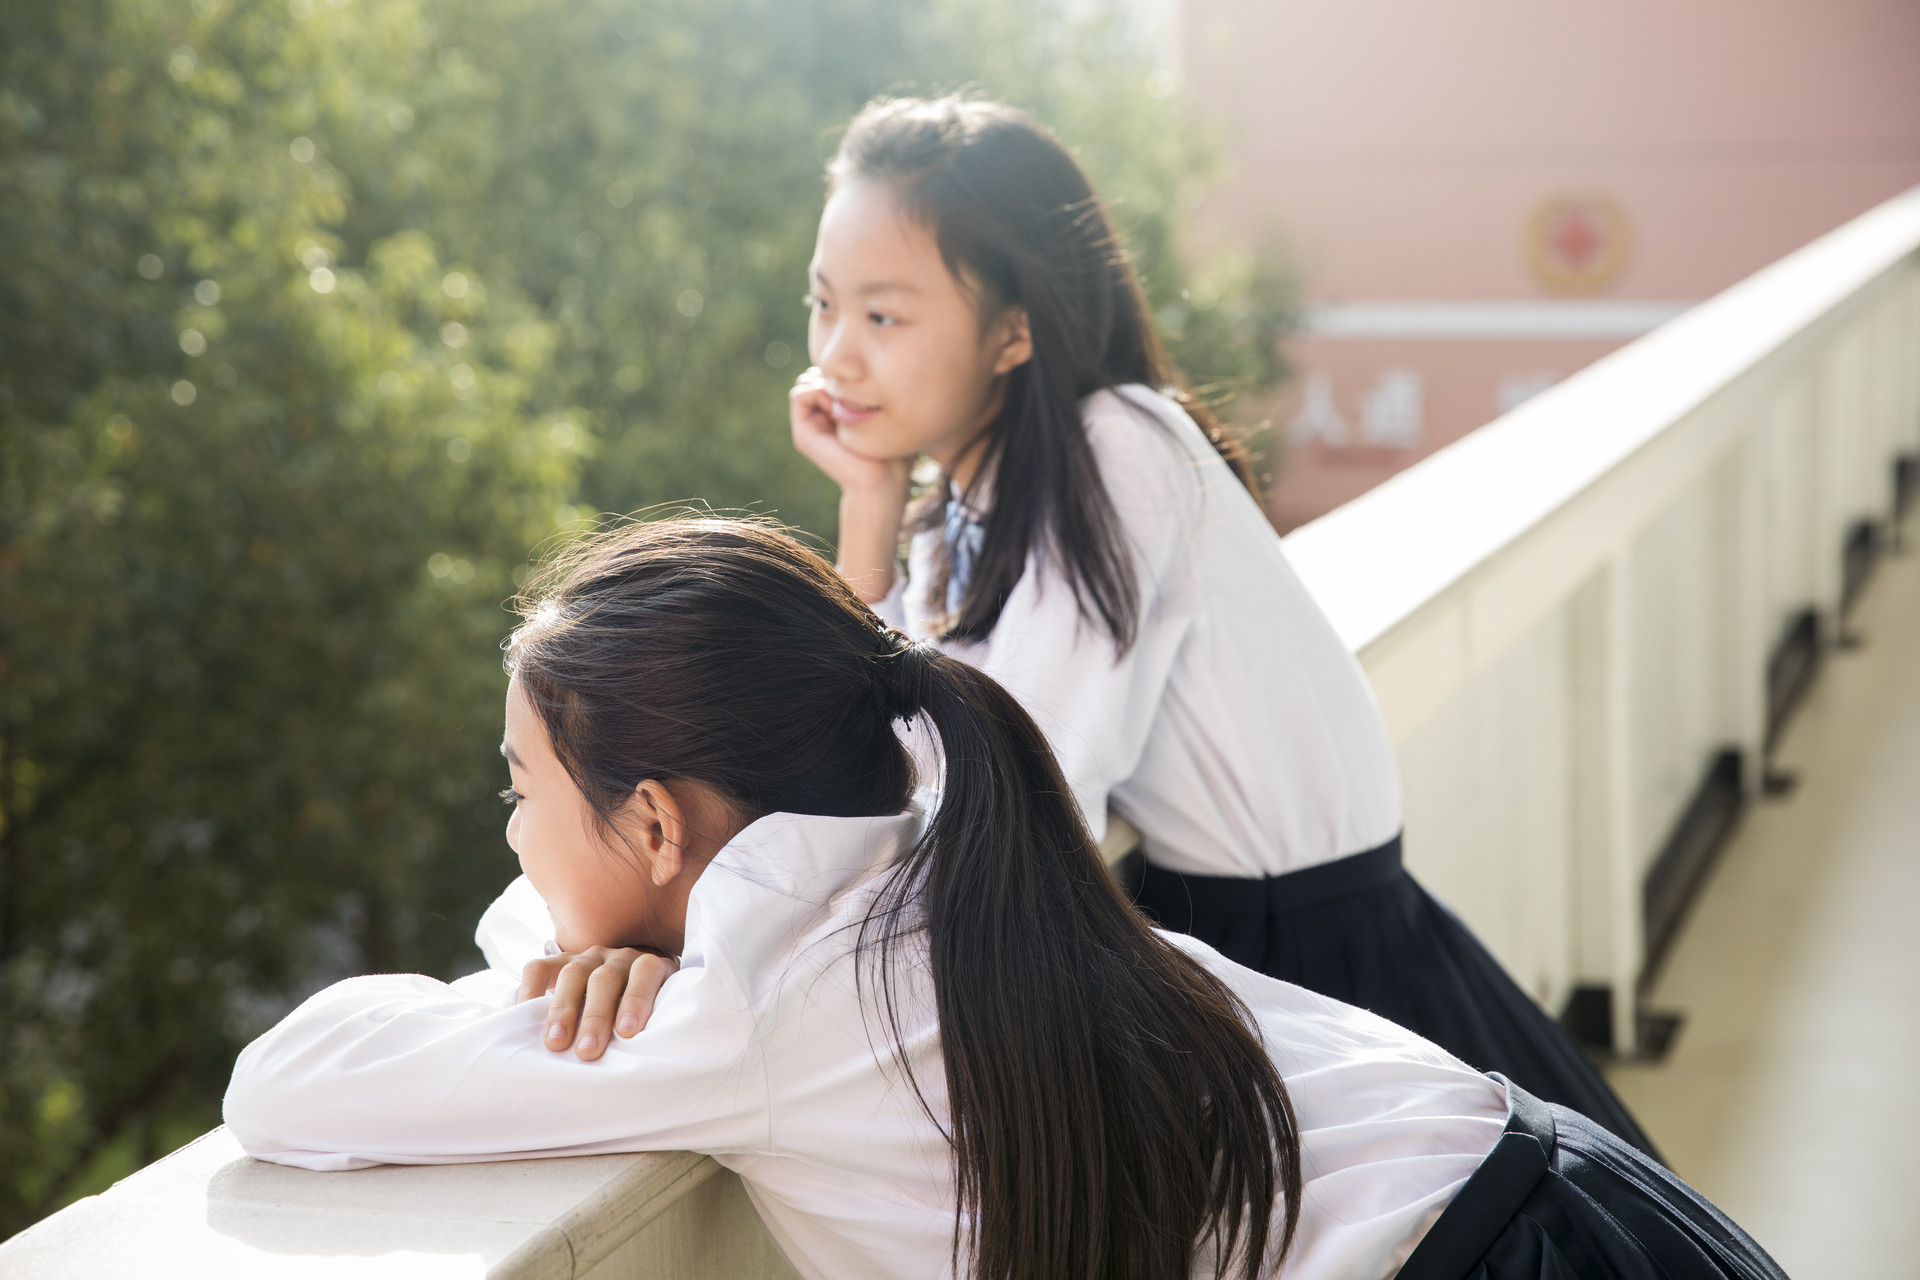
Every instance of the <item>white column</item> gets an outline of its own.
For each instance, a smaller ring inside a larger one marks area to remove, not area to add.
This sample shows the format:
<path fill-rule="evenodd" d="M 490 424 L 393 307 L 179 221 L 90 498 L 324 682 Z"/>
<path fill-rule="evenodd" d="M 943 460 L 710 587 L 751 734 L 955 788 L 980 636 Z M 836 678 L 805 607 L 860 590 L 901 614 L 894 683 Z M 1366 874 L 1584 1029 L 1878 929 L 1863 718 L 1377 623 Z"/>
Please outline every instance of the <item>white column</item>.
<path fill-rule="evenodd" d="M 1808 532 L 1812 543 L 1812 573 L 1813 603 L 1829 636 L 1838 635 L 1842 574 L 1842 557 L 1847 519 L 1846 511 L 1848 443 L 1843 417 L 1845 400 L 1838 389 L 1845 375 L 1840 341 L 1832 340 L 1817 358 L 1813 383 L 1811 448 L 1813 465 L 1811 515 Z"/>
<path fill-rule="evenodd" d="M 1613 1038 L 1616 1053 L 1631 1054 L 1637 1047 L 1637 985 L 1644 943 L 1640 858 L 1636 846 L 1637 817 L 1633 771 L 1632 660 L 1633 614 L 1632 543 L 1617 549 L 1605 572 L 1605 643 L 1603 696 L 1605 780 Z"/>
<path fill-rule="evenodd" d="M 1898 382 L 1896 396 L 1895 445 L 1901 451 L 1910 453 L 1920 448 L 1920 258 L 1912 258 L 1900 269 L 1899 300 L 1892 371 Z"/>
<path fill-rule="evenodd" d="M 1750 794 L 1758 787 L 1763 769 L 1767 706 L 1767 660 L 1778 625 L 1770 607 L 1765 521 L 1766 451 L 1772 418 L 1765 405 L 1753 405 L 1723 471 L 1726 518 L 1718 556 L 1728 591 L 1723 615 L 1719 622 L 1721 642 L 1729 647 L 1721 694 L 1730 701 L 1726 708 L 1727 731 L 1742 753 L 1744 765 L 1743 786 Z"/>

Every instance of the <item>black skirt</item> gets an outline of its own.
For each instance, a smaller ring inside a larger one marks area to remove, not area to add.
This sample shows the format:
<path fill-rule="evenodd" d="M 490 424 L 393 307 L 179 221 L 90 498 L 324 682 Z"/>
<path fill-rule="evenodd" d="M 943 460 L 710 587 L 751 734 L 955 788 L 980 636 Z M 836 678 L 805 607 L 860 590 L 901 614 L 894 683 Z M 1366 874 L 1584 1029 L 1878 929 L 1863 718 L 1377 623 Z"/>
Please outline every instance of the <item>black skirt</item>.
<path fill-rule="evenodd" d="M 1196 937 L 1239 964 L 1384 1016 L 1432 1041 L 1481 1071 L 1498 1071 L 1534 1095 L 1584 1114 L 1658 1161 L 1658 1152 L 1596 1067 L 1566 1031 L 1527 996 L 1463 923 L 1415 882 L 1403 867 L 1398 836 L 1377 849 L 1266 879 L 1188 876 L 1146 864 L 1139 874 L 1138 904 L 1163 927 Z"/>
<path fill-rule="evenodd" d="M 1404 1280 L 1787 1280 L 1779 1266 L 1728 1217 L 1671 1173 L 1576 1112 L 1540 1101 L 1509 1083 L 1511 1110 L 1505 1134 L 1421 1241 L 1397 1276 Z"/>

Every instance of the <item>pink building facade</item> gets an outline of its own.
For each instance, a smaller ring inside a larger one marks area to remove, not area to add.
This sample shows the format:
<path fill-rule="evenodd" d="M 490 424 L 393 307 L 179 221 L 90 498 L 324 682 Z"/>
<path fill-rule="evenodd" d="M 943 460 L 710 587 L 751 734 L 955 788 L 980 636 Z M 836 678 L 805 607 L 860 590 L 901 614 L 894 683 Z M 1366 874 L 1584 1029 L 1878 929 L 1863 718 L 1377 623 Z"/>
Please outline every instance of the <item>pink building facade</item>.
<path fill-rule="evenodd" d="M 1398 0 L 1183 0 L 1177 20 L 1182 75 L 1202 120 L 1220 134 L 1228 167 L 1202 213 L 1202 232 L 1254 249 L 1275 244 L 1299 272 L 1309 320 L 1289 348 L 1300 373 L 1273 409 L 1284 443 L 1269 506 L 1282 530 L 1314 518 L 1637 335 L 1920 180 L 1920 5 L 1911 0 L 1618 0 L 1608 5 L 1471 0 L 1439 7 Z"/>

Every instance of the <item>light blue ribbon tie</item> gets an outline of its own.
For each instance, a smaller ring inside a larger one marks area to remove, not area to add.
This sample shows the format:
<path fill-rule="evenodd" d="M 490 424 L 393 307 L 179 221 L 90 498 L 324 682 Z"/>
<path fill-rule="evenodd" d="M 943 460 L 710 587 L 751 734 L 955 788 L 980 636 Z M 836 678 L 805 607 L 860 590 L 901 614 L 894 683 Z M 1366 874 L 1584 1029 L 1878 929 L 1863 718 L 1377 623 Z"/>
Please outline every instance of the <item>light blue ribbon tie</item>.
<path fill-rule="evenodd" d="M 985 525 L 970 513 L 960 501 L 951 499 L 945 505 L 943 543 L 947 559 L 946 612 L 949 619 L 957 619 L 960 614 L 975 562 L 984 543 Z"/>

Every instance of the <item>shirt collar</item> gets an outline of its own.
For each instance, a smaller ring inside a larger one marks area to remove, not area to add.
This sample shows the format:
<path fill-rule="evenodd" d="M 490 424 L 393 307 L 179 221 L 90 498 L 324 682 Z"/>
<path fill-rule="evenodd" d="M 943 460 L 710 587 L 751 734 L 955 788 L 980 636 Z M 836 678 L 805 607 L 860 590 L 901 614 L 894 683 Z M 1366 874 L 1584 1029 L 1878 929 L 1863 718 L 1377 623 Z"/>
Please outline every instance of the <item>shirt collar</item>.
<path fill-rule="evenodd" d="M 721 850 L 690 892 L 682 966 L 704 965 L 714 953 L 725 953 L 734 967 L 756 968 L 771 955 L 782 953 L 833 913 L 844 894 L 892 867 L 920 836 L 932 798 L 921 792 L 900 815 L 841 817 L 787 813 L 767 814 L 741 831 Z"/>

